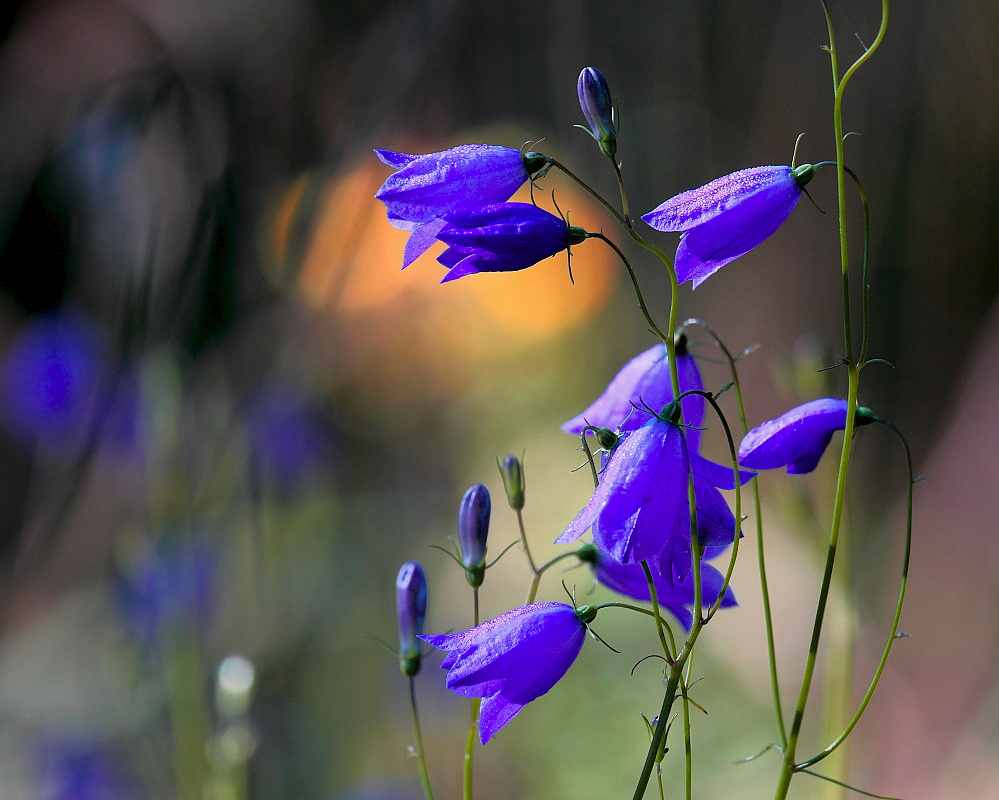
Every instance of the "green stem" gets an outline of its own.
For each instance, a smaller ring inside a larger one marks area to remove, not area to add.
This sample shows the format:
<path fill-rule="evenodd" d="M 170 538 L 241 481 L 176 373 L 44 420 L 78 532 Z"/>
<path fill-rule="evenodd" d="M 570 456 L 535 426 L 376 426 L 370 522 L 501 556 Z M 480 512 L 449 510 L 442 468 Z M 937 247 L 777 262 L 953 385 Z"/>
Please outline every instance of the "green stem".
<path fill-rule="evenodd" d="M 913 502 L 913 489 L 916 482 L 910 449 L 904 435 L 890 422 L 877 417 L 877 421 L 889 427 L 899 439 L 905 451 L 909 480 L 907 494 L 906 527 L 904 552 L 900 583 L 896 606 L 888 638 L 871 682 L 857 710 L 840 735 L 818 754 L 795 765 L 795 770 L 802 770 L 821 761 L 842 745 L 859 721 L 870 701 L 883 673 L 892 648 L 897 638 L 899 623 L 906 592 L 911 549 Z"/>
<path fill-rule="evenodd" d="M 647 561 L 643 559 L 640 563 L 645 575 L 649 590 L 658 634 L 664 654 L 668 662 L 672 662 L 674 658 L 673 655 L 675 651 L 675 643 L 672 632 L 670 630 L 670 643 L 666 640 L 665 629 L 668 629 L 668 625 L 662 617 L 658 599 L 658 595 L 653 576 Z"/>
<path fill-rule="evenodd" d="M 762 517 L 762 508 L 758 480 L 754 477 L 752 484 L 755 518 L 757 553 L 757 561 L 763 608 L 772 699 L 778 728 L 779 741 L 782 748 L 786 745 L 787 736 L 780 691 L 772 611 L 767 578 Z M 728 364 L 736 396 L 740 425 L 744 436 L 749 431 L 743 394 L 736 364 L 736 359 L 711 326 L 704 322 L 696 319 L 689 319 L 683 323 L 683 329 L 694 323 L 708 333 L 721 350 Z M 742 500 L 737 493 L 737 500 Z"/>
<path fill-rule="evenodd" d="M 481 702 L 481 698 L 472 698 L 470 709 L 470 721 L 463 761 L 463 800 L 472 800 L 473 794 L 473 762 L 475 735 Z M 473 600 L 473 627 L 477 627 L 480 621 L 479 600 L 479 586 L 472 586 Z"/>
<path fill-rule="evenodd" d="M 414 726 L 414 732 L 416 743 L 416 752 L 423 789 L 426 800 L 434 800 L 425 758 L 421 729 L 415 693 L 415 676 L 409 676 L 409 692 L 410 704 Z"/>
<path fill-rule="evenodd" d="M 527 539 L 522 513 L 521 509 L 515 509 L 516 513 L 521 544 L 527 559 L 530 570 L 532 574 L 532 579 L 525 604 L 530 604 L 534 602 L 539 586 L 541 575 L 533 559 Z"/>
<path fill-rule="evenodd" d="M 672 337 L 666 335 L 658 326 L 652 317 L 646 303 L 635 272 L 629 261 L 620 248 L 611 240 L 601 233 L 587 233 L 588 238 L 594 238 L 602 240 L 614 250 L 628 271 L 637 299 L 640 308 L 650 328 L 663 342 L 667 347 L 667 354 L 672 348 Z M 671 326 L 675 318 L 675 310 L 671 308 Z M 678 381 L 674 385 L 674 397 L 678 392 Z M 670 361 L 673 366 L 673 372 L 675 372 L 675 356 Z"/>

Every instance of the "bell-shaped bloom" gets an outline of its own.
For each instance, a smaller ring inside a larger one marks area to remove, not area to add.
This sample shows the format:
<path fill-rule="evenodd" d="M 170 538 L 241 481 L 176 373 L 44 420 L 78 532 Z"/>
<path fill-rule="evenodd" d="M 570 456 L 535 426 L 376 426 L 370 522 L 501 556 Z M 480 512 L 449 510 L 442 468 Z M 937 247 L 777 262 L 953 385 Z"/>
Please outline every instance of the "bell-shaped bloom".
<path fill-rule="evenodd" d="M 597 581 L 611 590 L 642 602 L 650 602 L 651 598 L 645 573 L 640 564 L 621 564 L 592 544 L 586 544 L 576 554 L 590 565 Z M 675 586 L 662 575 L 658 561 L 653 559 L 649 564 L 660 606 L 674 615 L 687 631 L 691 627 L 694 602 L 694 581 L 692 573 Z M 715 603 L 724 581 L 723 574 L 709 564 L 702 561 L 701 570 L 703 607 L 709 607 Z M 733 590 L 728 586 L 720 606 L 724 608 L 738 605 Z"/>
<path fill-rule="evenodd" d="M 805 474 L 814 470 L 835 432 L 846 428 L 847 400 L 824 398 L 809 402 L 790 410 L 779 417 L 768 421 L 748 432 L 740 444 L 739 457 L 741 465 L 756 469 L 773 469 L 784 467 L 789 474 Z M 860 426 L 874 421 L 873 413 L 869 409 L 861 407 L 856 412 L 855 425 Z"/>
<path fill-rule="evenodd" d="M 562 430 L 570 434 L 579 435 L 586 426 L 602 427 L 626 433 L 640 428 L 651 416 L 644 408 L 659 411 L 673 400 L 672 383 L 665 344 L 660 343 L 631 359 L 615 376 L 601 395 L 579 415 L 561 425 Z M 686 349 L 686 337 L 681 335 L 676 340 L 675 349 L 680 392 L 704 389 L 697 363 Z M 693 395 L 681 400 L 685 424 L 689 426 L 686 432 L 688 447 L 695 452 L 698 448 L 700 432 L 698 428 L 703 422 L 705 402 L 703 396 Z"/>
<path fill-rule="evenodd" d="M 513 149 L 494 145 L 470 144 L 424 155 L 410 155 L 384 150 L 374 150 L 380 161 L 398 170 L 384 182 L 374 196 L 386 205 L 389 221 L 395 227 L 412 232 L 405 249 L 403 268 L 409 265 L 435 242 L 437 234 L 444 226 L 444 215 L 464 208 L 504 202 L 535 172 L 541 169 L 547 162 L 539 153 L 523 153 Z"/>
<path fill-rule="evenodd" d="M 600 71 L 593 67 L 586 67 L 581 72 L 577 81 L 577 89 L 580 106 L 592 136 L 598 143 L 602 152 L 612 158 L 616 151 L 616 137 L 617 131 L 616 116 L 610 91 L 606 80 Z"/>
<path fill-rule="evenodd" d="M 398 574 L 396 582 L 396 600 L 400 645 L 399 656 L 401 669 L 406 676 L 413 676 L 419 672 L 421 660 L 421 651 L 417 638 L 422 632 L 426 614 L 428 592 L 425 574 L 420 562 L 410 561 L 403 564 Z"/>
<path fill-rule="evenodd" d="M 610 457 L 590 501 L 555 542 L 566 543 L 576 540 L 588 529 L 592 529 L 594 543 L 618 562 L 631 564 L 646 560 L 658 560 L 663 576 L 674 586 L 689 574 L 692 556 L 688 488 L 688 474 L 693 476 L 698 537 L 701 545 L 709 549 L 732 544 L 736 534 L 736 520 L 718 489 L 734 489 L 735 477 L 731 469 L 714 463 L 688 450 L 680 427 L 670 420 L 671 412 L 667 408 L 662 418 L 654 417 L 641 428 L 624 436 Z M 740 483 L 745 483 L 753 474 L 740 472 Z"/>
<path fill-rule="evenodd" d="M 688 452 L 681 427 L 667 420 L 653 417 L 642 427 L 624 437 L 609 460 L 591 499 L 555 542 L 564 543 L 575 541 L 591 527 L 595 544 L 620 563 L 634 563 L 651 558 L 667 547 L 684 546 L 675 541 L 681 537 L 689 511 L 687 488 L 689 464 Z"/>
<path fill-rule="evenodd" d="M 532 204 L 510 202 L 470 208 L 448 214 L 446 223 L 436 237 L 450 246 L 437 259 L 450 270 L 441 282 L 447 282 L 473 273 L 517 271 L 531 266 L 584 240 L 587 234 L 583 229 L 569 226 L 562 219 Z"/>
<path fill-rule="evenodd" d="M 584 640 L 587 625 L 596 615 L 596 610 L 587 606 L 576 609 L 563 603 L 544 602 L 517 608 L 463 633 L 439 635 L 427 635 L 420 637 L 437 649 L 449 651 L 441 666 L 448 670 L 446 687 L 459 696 L 483 698 L 479 718 L 480 741 L 485 744 L 528 703 L 546 693 L 563 677 L 578 655 Z"/>
<path fill-rule="evenodd" d="M 491 512 L 491 499 L 487 487 L 482 484 L 475 484 L 464 493 L 459 506 L 458 519 L 458 539 L 461 556 L 461 564 L 465 569 L 467 582 L 474 587 L 481 586 L 484 577 L 487 542 Z"/>
<path fill-rule="evenodd" d="M 656 230 L 685 233 L 677 249 L 675 264 L 678 282 L 692 281 L 694 289 L 721 267 L 746 253 L 770 237 L 788 217 L 800 199 L 804 185 L 814 176 L 815 166 L 805 164 L 793 169 L 788 166 L 764 166 L 745 169 L 717 179 L 699 188 L 684 192 L 666 201 L 641 218 Z"/>

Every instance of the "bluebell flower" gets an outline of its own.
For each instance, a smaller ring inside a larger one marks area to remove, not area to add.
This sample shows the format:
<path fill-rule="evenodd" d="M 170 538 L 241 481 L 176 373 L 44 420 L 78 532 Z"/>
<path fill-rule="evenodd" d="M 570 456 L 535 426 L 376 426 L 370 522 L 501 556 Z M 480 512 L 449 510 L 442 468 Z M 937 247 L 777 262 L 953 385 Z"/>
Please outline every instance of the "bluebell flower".
<path fill-rule="evenodd" d="M 547 602 L 517 608 L 463 633 L 439 635 L 427 635 L 420 637 L 437 649 L 449 651 L 441 666 L 448 670 L 446 687 L 459 696 L 483 698 L 479 718 L 480 739 L 484 745 L 528 703 L 548 692 L 565 674 L 580 652 L 588 623 L 596 616 L 596 609 L 586 606 L 575 609 L 566 604 Z"/>
<path fill-rule="evenodd" d="M 589 564 L 597 581 L 613 591 L 639 601 L 650 602 L 651 598 L 645 573 L 639 563 L 621 564 L 591 543 L 580 548 L 577 554 L 581 560 Z M 649 564 L 660 606 L 674 615 L 687 631 L 691 627 L 694 602 L 694 581 L 692 572 L 675 585 L 663 575 L 658 560 L 653 559 Z M 724 575 L 710 564 L 702 562 L 701 571 L 703 606 L 708 607 L 715 602 L 724 582 Z M 733 591 L 730 585 L 726 590 L 720 607 L 724 608 L 738 605 Z"/>
<path fill-rule="evenodd" d="M 521 270 L 583 241 L 587 235 L 583 229 L 569 226 L 562 219 L 532 204 L 510 202 L 470 208 L 448 214 L 446 224 L 436 237 L 450 246 L 436 259 L 450 270 L 441 283 L 479 272 L 503 272 Z"/>
<path fill-rule="evenodd" d="M 824 398 L 809 402 L 790 410 L 779 417 L 768 421 L 748 432 L 740 444 L 739 459 L 742 465 L 755 469 L 772 469 L 784 467 L 789 474 L 805 474 L 814 470 L 835 432 L 846 428 L 847 400 Z M 858 426 L 874 421 L 873 414 L 868 408 L 859 407 L 854 422 Z"/>
<path fill-rule="evenodd" d="M 665 344 L 660 343 L 631 359 L 614 377 L 600 396 L 580 414 L 561 425 L 562 430 L 570 434 L 579 435 L 585 426 L 601 427 L 626 433 L 640 428 L 651 416 L 644 408 L 661 409 L 673 400 L 672 385 Z M 677 367 L 680 391 L 703 390 L 703 384 L 696 361 L 687 351 L 685 335 L 676 337 L 674 348 L 677 358 Z M 703 423 L 705 400 L 701 395 L 690 395 L 681 401 L 685 424 L 689 426 L 686 433 L 689 450 L 698 450 L 700 432 L 698 428 Z"/>
<path fill-rule="evenodd" d="M 393 226 L 412 232 L 405 249 L 403 268 L 409 265 L 432 245 L 444 224 L 445 215 L 469 207 L 505 202 L 530 176 L 547 165 L 547 159 L 537 153 L 523 153 L 506 147 L 478 144 L 471 144 L 423 155 L 410 155 L 384 150 L 375 150 L 379 160 L 399 171 L 389 177 L 374 195 L 387 206 L 388 219 Z"/>
<path fill-rule="evenodd" d="M 684 579 L 690 570 L 692 554 L 688 496 L 688 474 L 693 475 L 699 542 L 703 547 L 718 547 L 732 543 L 736 534 L 735 518 L 718 490 L 735 488 L 733 470 L 707 460 L 687 448 L 681 428 L 674 422 L 675 408 L 666 407 L 661 418 L 653 417 L 639 429 L 624 436 L 610 458 L 590 501 L 555 542 L 562 543 L 574 541 L 591 528 L 595 544 L 618 562 L 628 564 L 655 558 L 660 561 L 663 575 L 674 584 Z M 741 484 L 753 476 L 749 473 L 740 473 Z"/>
<path fill-rule="evenodd" d="M 428 591 L 424 570 L 419 562 L 410 561 L 403 564 L 398 574 L 396 582 L 396 604 L 400 643 L 399 655 L 401 671 L 410 678 L 419 672 L 422 653 L 417 639 L 422 633 L 427 609 Z"/>
<path fill-rule="evenodd" d="M 151 551 L 118 576 L 117 597 L 119 608 L 126 622 L 139 637 L 154 645 L 158 643 L 164 629 L 189 624 L 199 628 L 207 626 L 214 610 L 217 566 L 217 554 L 214 549 L 200 542 L 167 542 Z"/>
<path fill-rule="evenodd" d="M 694 289 L 721 267 L 751 250 L 771 236 L 788 217 L 798 203 L 805 185 L 815 174 L 815 166 L 806 164 L 793 169 L 788 166 L 764 166 L 745 169 L 717 179 L 699 188 L 684 192 L 666 201 L 641 218 L 656 230 L 680 232 L 684 234 L 677 249 L 675 265 L 678 282 L 692 280 Z"/>

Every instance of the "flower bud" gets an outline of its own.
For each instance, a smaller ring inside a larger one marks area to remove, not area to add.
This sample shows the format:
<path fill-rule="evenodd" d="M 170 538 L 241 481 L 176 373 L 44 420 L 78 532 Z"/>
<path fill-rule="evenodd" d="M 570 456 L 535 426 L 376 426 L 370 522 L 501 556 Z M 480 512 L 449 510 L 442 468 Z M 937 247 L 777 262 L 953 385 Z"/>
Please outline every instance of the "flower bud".
<path fill-rule="evenodd" d="M 603 427 L 596 427 L 593 431 L 598 443 L 602 449 L 608 452 L 612 451 L 617 445 L 621 437 L 611 429 Z"/>
<path fill-rule="evenodd" d="M 589 67 L 582 69 L 577 82 L 577 88 L 580 105 L 592 135 L 599 145 L 602 152 L 609 157 L 613 158 L 616 152 L 616 117 L 610 92 L 605 78 L 596 68 Z"/>
<path fill-rule="evenodd" d="M 485 560 L 491 509 L 490 493 L 484 484 L 475 484 L 466 491 L 461 500 L 458 515 L 458 537 L 461 554 L 461 562 L 466 571 L 466 578 L 471 586 L 476 587 L 482 585 L 485 569 Z"/>
<path fill-rule="evenodd" d="M 523 510 L 525 503 L 525 483 L 522 465 L 519 459 L 513 455 L 507 455 L 499 466 L 505 490 L 510 507 L 516 511 Z"/>
<path fill-rule="evenodd" d="M 419 673 L 421 662 L 421 649 L 417 637 L 422 634 L 427 604 L 427 584 L 425 574 L 419 562 L 409 561 L 402 566 L 396 581 L 396 598 L 400 645 L 399 652 L 400 668 L 404 675 L 411 677 Z"/>

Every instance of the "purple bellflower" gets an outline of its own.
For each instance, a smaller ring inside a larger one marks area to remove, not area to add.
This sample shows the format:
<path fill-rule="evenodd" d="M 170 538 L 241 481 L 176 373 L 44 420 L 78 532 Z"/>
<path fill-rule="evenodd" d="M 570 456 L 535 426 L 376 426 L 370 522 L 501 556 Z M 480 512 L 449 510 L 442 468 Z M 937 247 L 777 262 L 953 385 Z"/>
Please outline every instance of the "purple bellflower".
<path fill-rule="evenodd" d="M 557 540 L 558 544 L 574 541 L 591 528 L 595 544 L 618 562 L 628 564 L 657 558 L 662 573 L 672 585 L 683 581 L 691 567 L 691 540 L 688 497 L 688 474 L 693 475 L 699 543 L 707 549 L 731 544 L 736 534 L 736 521 L 718 489 L 734 489 L 734 475 L 732 470 L 709 461 L 688 449 L 681 429 L 675 422 L 677 408 L 671 403 L 659 417 L 653 417 L 639 429 L 624 436 L 610 457 L 591 499 Z M 740 484 L 752 477 L 751 473 L 741 472 Z"/>
<path fill-rule="evenodd" d="M 666 346 L 660 343 L 630 360 L 615 376 L 600 397 L 579 415 L 561 425 L 561 430 L 578 436 L 586 426 L 603 427 L 625 433 L 639 429 L 651 416 L 642 408 L 661 409 L 674 399 L 667 355 Z M 696 361 L 687 351 L 686 336 L 682 334 L 675 339 L 674 348 L 676 355 L 680 391 L 703 390 L 703 384 Z M 681 400 L 685 424 L 690 425 L 686 432 L 688 448 L 693 451 L 698 450 L 700 432 L 698 428 L 703 422 L 705 400 L 702 396 L 692 395 Z"/>
<path fill-rule="evenodd" d="M 479 719 L 480 739 L 484 745 L 528 703 L 546 693 L 563 677 L 580 652 L 588 624 L 596 615 L 596 609 L 587 605 L 576 609 L 563 603 L 545 602 L 517 608 L 463 633 L 440 635 L 427 635 L 420 637 L 437 649 L 450 651 L 440 666 L 448 670 L 446 687 L 459 696 L 483 698 Z"/>
<path fill-rule="evenodd" d="M 580 559 L 590 564 L 597 581 L 609 589 L 642 602 L 650 602 L 651 598 L 645 573 L 640 564 L 621 564 L 589 542 L 576 552 Z M 688 632 L 692 623 L 692 609 L 694 605 L 694 585 L 693 574 L 688 574 L 686 578 L 675 586 L 661 574 L 657 560 L 649 563 L 660 605 L 674 615 Z M 724 582 L 724 575 L 710 564 L 702 563 L 701 570 L 703 606 L 708 607 L 715 602 Z M 724 608 L 738 605 L 730 585 L 726 590 L 720 607 Z"/>
<path fill-rule="evenodd" d="M 420 563 L 415 561 L 410 561 L 403 564 L 398 574 L 396 582 L 396 596 L 397 614 L 400 642 L 399 658 L 401 671 L 408 677 L 414 676 L 420 671 L 422 652 L 417 639 L 422 632 L 426 614 L 428 593 L 425 573 Z"/>
<path fill-rule="evenodd" d="M 805 474 L 814 470 L 835 432 L 846 428 L 847 400 L 824 398 L 809 402 L 790 410 L 779 417 L 768 421 L 748 432 L 740 444 L 739 457 L 741 465 L 757 469 L 772 469 L 784 467 L 789 474 Z M 855 425 L 860 426 L 875 421 L 871 410 L 860 406 L 856 413 Z"/>
<path fill-rule="evenodd" d="M 694 289 L 721 267 L 746 253 L 770 237 L 788 217 L 800 199 L 805 184 L 814 176 L 815 166 L 806 164 L 793 169 L 788 166 L 764 166 L 745 169 L 717 179 L 699 188 L 684 192 L 666 201 L 641 218 L 656 230 L 680 232 L 684 234 L 677 249 L 675 267 L 679 282 L 693 281 Z"/>
<path fill-rule="evenodd" d="M 464 209 L 447 215 L 447 221 L 436 237 L 450 246 L 438 258 L 439 262 L 450 269 L 441 283 L 479 272 L 504 272 L 521 270 L 583 241 L 588 234 L 581 228 L 568 226 L 566 222 L 551 213 L 531 204 L 511 202 Z"/>
<path fill-rule="evenodd" d="M 478 144 L 471 144 L 423 155 L 410 155 L 384 150 L 374 150 L 380 161 L 398 170 L 384 182 L 374 196 L 386 205 L 389 221 L 395 227 L 412 232 L 405 249 L 403 269 L 431 247 L 444 224 L 445 215 L 468 207 L 505 202 L 528 179 L 547 165 L 547 159 L 537 152 L 522 153 L 507 147 Z"/>
<path fill-rule="evenodd" d="M 461 555 L 461 565 L 465 568 L 467 582 L 474 587 L 480 586 L 484 579 L 487 542 L 491 512 L 491 499 L 487 487 L 482 484 L 475 484 L 464 493 L 460 503 L 458 515 L 458 538 Z"/>

